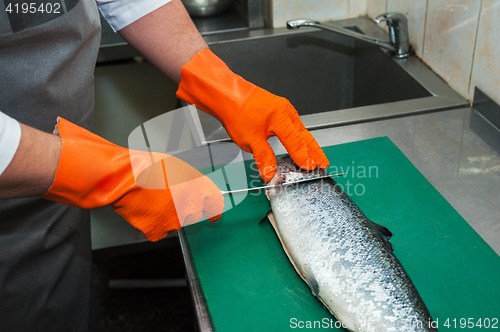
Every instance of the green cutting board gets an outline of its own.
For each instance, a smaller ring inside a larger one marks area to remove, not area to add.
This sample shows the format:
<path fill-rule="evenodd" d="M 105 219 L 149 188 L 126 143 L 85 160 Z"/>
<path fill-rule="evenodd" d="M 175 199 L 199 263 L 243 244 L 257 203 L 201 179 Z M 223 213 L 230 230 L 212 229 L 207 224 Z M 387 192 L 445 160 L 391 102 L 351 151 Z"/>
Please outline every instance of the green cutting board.
<path fill-rule="evenodd" d="M 438 192 L 386 136 L 373 139 L 323 148 L 330 161 L 329 173 L 348 171 L 349 176 L 336 178 L 353 200 L 371 220 L 387 227 L 393 232 L 392 242 L 397 256 L 408 272 L 441 331 L 454 330 L 498 330 L 500 314 L 500 258 Z M 296 273 L 285 254 L 273 229 L 265 217 L 271 206 L 262 192 L 246 196 L 243 201 L 227 211 L 217 223 L 206 221 L 184 228 L 195 266 L 213 323 L 216 331 L 287 331 L 316 326 L 318 330 L 335 325 L 335 321 Z M 256 175 L 255 168 L 245 163 L 249 178 Z"/>

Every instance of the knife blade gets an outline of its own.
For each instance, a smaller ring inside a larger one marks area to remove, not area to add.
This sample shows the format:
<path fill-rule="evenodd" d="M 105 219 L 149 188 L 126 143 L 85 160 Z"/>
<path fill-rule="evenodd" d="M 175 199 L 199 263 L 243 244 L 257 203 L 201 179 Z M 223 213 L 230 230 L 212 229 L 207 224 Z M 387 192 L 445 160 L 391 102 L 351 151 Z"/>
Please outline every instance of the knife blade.
<path fill-rule="evenodd" d="M 221 194 L 223 195 L 232 193 L 236 193 L 248 191 L 265 189 L 266 190 L 276 188 L 280 188 L 296 184 L 315 180 L 334 177 L 347 175 L 349 173 L 342 173 L 340 174 L 330 174 L 304 179 L 299 180 L 281 184 L 263 186 L 259 187 L 254 187 L 250 188 L 242 189 L 227 191 L 222 191 L 221 189 Z"/>

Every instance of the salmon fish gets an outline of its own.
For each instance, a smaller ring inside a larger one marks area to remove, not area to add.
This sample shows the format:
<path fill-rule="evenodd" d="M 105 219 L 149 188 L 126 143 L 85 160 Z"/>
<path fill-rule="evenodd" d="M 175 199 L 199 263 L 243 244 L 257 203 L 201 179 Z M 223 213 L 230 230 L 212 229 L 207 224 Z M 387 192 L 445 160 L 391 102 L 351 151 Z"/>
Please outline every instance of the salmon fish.
<path fill-rule="evenodd" d="M 370 221 L 351 199 L 343 192 L 332 178 L 325 178 L 279 188 L 268 189 L 266 193 L 270 201 L 272 211 L 269 218 L 289 259 L 299 275 L 307 284 L 313 293 L 337 319 L 349 331 L 436 331 L 429 312 L 412 281 L 394 254 L 389 239 L 392 235 L 388 229 Z M 280 184 L 326 174 L 322 170 L 304 171 L 295 164 L 289 155 L 278 158 L 278 171 L 269 184 Z"/>

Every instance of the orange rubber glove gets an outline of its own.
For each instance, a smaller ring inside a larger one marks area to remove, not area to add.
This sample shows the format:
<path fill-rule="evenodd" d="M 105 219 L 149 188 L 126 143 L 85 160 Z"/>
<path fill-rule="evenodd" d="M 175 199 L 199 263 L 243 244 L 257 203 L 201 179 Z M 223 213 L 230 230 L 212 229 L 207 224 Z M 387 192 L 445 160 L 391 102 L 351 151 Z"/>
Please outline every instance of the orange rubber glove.
<path fill-rule="evenodd" d="M 114 210 L 136 228 L 142 231 L 145 237 L 152 241 L 160 240 L 169 233 L 177 231 L 183 226 L 199 221 L 203 214 L 211 221 L 218 220 L 223 210 L 224 202 L 220 191 L 211 180 L 180 159 L 164 154 L 130 150 L 116 145 L 60 117 L 56 130 L 62 140 L 62 148 L 54 183 L 42 197 L 47 199 L 82 208 L 95 208 L 110 204 Z"/>
<path fill-rule="evenodd" d="M 181 68 L 181 82 L 176 96 L 191 104 L 195 104 L 198 108 L 215 117 L 221 122 L 234 142 L 243 150 L 253 154 L 262 177 L 268 183 L 276 173 L 276 158 L 272 149 L 267 140 L 274 135 L 278 137 L 293 159 L 300 167 L 309 170 L 319 167 L 325 169 L 329 166 L 329 162 L 315 139 L 306 129 L 302 123 L 297 112 L 287 99 L 274 95 L 263 89 L 258 87 L 232 72 L 223 61 L 208 49 L 204 49 L 197 54 Z"/>

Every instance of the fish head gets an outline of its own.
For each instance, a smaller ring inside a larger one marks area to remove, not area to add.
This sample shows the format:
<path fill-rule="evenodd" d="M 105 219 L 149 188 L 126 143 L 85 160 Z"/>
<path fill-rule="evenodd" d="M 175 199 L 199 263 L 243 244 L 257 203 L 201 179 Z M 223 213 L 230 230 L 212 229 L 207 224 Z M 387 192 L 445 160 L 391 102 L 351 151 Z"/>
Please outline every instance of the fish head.
<path fill-rule="evenodd" d="M 277 168 L 276 172 L 274 176 L 268 184 L 269 185 L 280 185 L 292 182 L 295 182 L 320 176 L 328 174 L 323 170 L 319 168 L 319 167 L 313 170 L 305 170 L 299 167 L 293 160 L 290 155 L 287 154 L 277 159 Z M 266 190 L 266 195 L 269 200 L 269 194 L 273 193 L 290 188 L 290 186 L 285 186 L 287 187 L 271 189 Z"/>
<path fill-rule="evenodd" d="M 318 176 L 326 175 L 325 171 L 319 168 L 319 167 L 313 170 L 305 170 L 299 167 L 293 160 L 289 154 L 277 158 L 277 168 L 275 176 L 271 180 L 268 185 L 284 184 L 289 182 L 293 182 L 301 180 Z"/>

